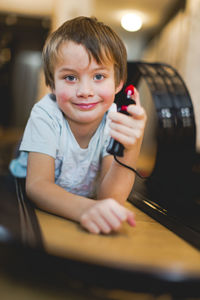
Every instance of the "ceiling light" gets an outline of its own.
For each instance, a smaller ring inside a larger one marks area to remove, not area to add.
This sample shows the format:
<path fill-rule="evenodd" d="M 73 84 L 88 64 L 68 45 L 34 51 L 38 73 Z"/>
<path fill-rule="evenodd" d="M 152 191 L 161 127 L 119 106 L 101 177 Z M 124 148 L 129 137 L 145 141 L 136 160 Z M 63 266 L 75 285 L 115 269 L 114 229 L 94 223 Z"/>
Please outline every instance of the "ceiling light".
<path fill-rule="evenodd" d="M 127 13 L 129 14 L 125 14 L 121 19 L 121 25 L 125 30 L 133 32 L 136 31 L 140 30 L 142 26 L 142 21 L 141 17 L 137 14 L 133 13 Z"/>

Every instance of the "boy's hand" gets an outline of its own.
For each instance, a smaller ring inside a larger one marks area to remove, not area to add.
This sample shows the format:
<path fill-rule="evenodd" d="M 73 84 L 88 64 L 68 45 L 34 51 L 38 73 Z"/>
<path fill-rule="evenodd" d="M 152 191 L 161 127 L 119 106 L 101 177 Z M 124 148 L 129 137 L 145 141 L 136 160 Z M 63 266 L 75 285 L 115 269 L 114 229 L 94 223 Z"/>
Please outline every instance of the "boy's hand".
<path fill-rule="evenodd" d="M 112 231 L 117 231 L 121 228 L 122 222 L 126 221 L 128 222 L 130 226 L 135 226 L 134 214 L 116 201 L 112 199 L 104 199 L 106 200 L 101 200 L 96 202 L 88 209 L 83 213 L 80 220 L 80 224 L 86 229 L 90 232 L 95 234 L 102 233 L 107 234 L 111 232 Z"/>
<path fill-rule="evenodd" d="M 135 88 L 134 92 L 134 96 L 131 98 L 134 99 L 136 103 L 136 105 L 129 105 L 127 109 L 127 110 L 130 115 L 131 116 L 128 116 L 118 112 L 110 112 L 109 115 L 110 120 L 111 118 L 110 129 L 110 135 L 116 140 L 122 144 L 127 150 L 132 149 L 143 136 L 146 120 L 146 114 L 140 103 L 139 94 L 137 90 Z"/>

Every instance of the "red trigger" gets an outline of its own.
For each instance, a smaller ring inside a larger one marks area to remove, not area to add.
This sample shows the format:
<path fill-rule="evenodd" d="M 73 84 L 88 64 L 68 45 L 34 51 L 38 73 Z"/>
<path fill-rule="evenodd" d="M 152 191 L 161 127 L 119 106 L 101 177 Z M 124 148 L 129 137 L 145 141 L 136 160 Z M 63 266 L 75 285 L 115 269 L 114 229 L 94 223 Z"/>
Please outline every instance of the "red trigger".
<path fill-rule="evenodd" d="M 128 95 L 134 95 L 134 86 L 132 85 L 130 85 L 125 88 L 125 93 Z"/>
<path fill-rule="evenodd" d="M 127 111 L 127 106 L 126 105 L 122 105 L 121 107 L 121 111 Z"/>

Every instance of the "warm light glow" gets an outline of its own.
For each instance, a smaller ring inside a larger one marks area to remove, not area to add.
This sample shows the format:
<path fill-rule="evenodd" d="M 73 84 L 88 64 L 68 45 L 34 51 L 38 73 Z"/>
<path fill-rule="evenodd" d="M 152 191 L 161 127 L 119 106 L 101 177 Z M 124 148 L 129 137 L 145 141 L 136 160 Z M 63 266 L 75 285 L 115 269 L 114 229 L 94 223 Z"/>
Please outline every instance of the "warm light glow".
<path fill-rule="evenodd" d="M 141 17 L 137 14 L 133 13 L 127 13 L 129 14 L 125 14 L 122 18 L 121 21 L 121 25 L 125 30 L 133 32 L 136 31 L 140 30 L 142 26 L 142 21 Z"/>

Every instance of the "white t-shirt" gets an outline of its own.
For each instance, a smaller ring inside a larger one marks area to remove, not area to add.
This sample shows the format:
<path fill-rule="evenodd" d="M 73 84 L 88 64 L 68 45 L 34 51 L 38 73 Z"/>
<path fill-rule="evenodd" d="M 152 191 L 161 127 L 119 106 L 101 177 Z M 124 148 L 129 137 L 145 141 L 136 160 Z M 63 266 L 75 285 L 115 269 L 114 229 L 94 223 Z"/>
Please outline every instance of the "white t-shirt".
<path fill-rule="evenodd" d="M 46 154 L 52 156 L 55 160 L 55 183 L 72 193 L 88 197 L 94 197 L 96 188 L 95 187 L 100 167 L 101 161 L 104 156 L 109 155 L 106 150 L 110 138 L 109 133 L 109 128 L 107 117 L 107 112 L 103 117 L 102 121 L 90 141 L 87 149 L 80 148 L 80 147 L 75 138 L 65 117 L 55 101 L 50 98 L 50 95 L 46 95 L 44 98 L 34 105 L 24 133 L 21 145 L 19 150 L 21 151 L 19 157 L 13 160 L 10 165 L 10 169 L 12 174 L 17 177 L 26 177 L 28 152 L 37 152 Z M 116 106 L 114 103 L 110 109 L 116 111 Z M 38 172 L 40 172 L 40 166 L 38 166 Z"/>

